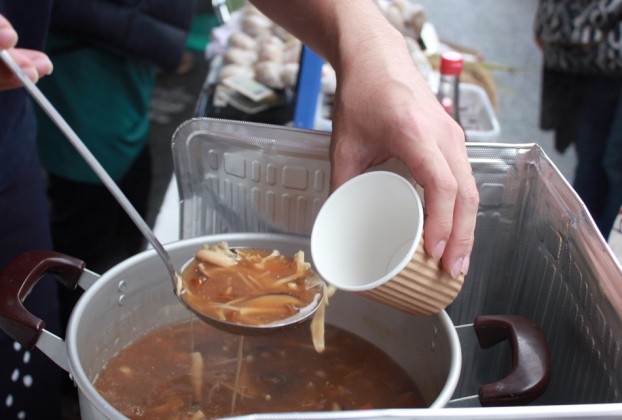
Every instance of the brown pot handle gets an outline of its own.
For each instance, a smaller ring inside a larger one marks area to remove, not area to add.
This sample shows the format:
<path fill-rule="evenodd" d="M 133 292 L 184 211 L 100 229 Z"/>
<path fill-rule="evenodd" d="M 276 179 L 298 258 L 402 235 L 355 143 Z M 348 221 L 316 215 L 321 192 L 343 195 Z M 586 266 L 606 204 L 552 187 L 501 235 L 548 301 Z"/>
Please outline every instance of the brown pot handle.
<path fill-rule="evenodd" d="M 495 316 L 479 316 L 475 318 L 474 327 L 481 348 L 489 348 L 504 340 L 509 338 L 512 348 L 512 359 L 513 367 L 510 373 L 498 382 L 481 386 L 478 391 L 480 403 L 483 407 L 494 406 L 504 406 L 525 405 L 533 401 L 544 393 L 549 382 L 551 374 L 550 354 L 544 333 L 540 327 L 533 321 L 524 317 L 507 315 L 499 315 Z"/>
<path fill-rule="evenodd" d="M 57 275 L 58 279 L 67 287 L 75 289 L 86 264 L 82 261 L 59 253 L 48 251 L 32 251 L 21 254 L 11 261 L 0 273 L 0 328 L 16 341 L 29 349 L 34 348 L 41 333 L 45 326 L 45 322 L 32 314 L 22 304 L 38 280 L 47 272 Z"/>

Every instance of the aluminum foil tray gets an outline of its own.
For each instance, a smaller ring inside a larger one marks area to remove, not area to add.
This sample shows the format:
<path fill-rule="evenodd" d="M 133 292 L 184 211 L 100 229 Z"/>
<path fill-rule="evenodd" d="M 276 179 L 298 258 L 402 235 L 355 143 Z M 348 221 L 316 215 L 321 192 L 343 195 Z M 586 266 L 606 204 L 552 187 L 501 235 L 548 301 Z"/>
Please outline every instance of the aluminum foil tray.
<path fill-rule="evenodd" d="M 415 418 L 504 418 L 622 418 L 622 268 L 596 228 L 584 205 L 539 146 L 531 144 L 469 143 L 468 152 L 480 194 L 480 204 L 471 267 L 460 295 L 447 311 L 460 333 L 479 314 L 511 314 L 527 316 L 539 323 L 545 331 L 551 351 L 552 377 L 547 392 L 529 407 L 497 408 L 470 407 L 480 384 L 493 382 L 507 372 L 509 346 L 476 351 L 461 340 L 463 358 L 461 380 L 448 408 L 367 413 L 363 412 L 254 415 L 244 418 L 263 419 L 320 418 L 324 419 Z M 283 232 L 309 236 L 315 215 L 328 195 L 330 168 L 328 160 L 329 133 L 250 123 L 210 119 L 193 119 L 182 124 L 173 135 L 172 149 L 181 204 L 180 237 L 185 238 L 228 232 Z M 398 162 L 389 162 L 381 168 L 409 176 Z"/>

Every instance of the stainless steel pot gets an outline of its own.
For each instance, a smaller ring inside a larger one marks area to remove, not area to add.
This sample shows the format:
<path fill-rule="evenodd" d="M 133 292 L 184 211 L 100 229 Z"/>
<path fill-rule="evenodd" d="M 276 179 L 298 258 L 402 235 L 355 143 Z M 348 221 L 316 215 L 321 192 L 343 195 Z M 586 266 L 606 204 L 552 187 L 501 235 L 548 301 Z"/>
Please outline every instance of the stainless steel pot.
<path fill-rule="evenodd" d="M 63 255 L 34 253 L 24 255 L 1 274 L 4 279 L 12 279 L 3 290 L 0 302 L 0 325 L 4 331 L 27 347 L 37 347 L 72 376 L 79 390 L 80 410 L 83 419 L 124 418 L 121 414 L 97 393 L 92 383 L 104 365 L 120 350 L 150 330 L 194 316 L 178 300 L 174 293 L 166 270 L 156 253 L 151 249 L 126 260 L 99 276 L 85 269 L 81 261 Z M 431 408 L 444 407 L 450 399 L 459 380 L 461 365 L 461 351 L 457 333 L 450 319 L 444 311 L 429 317 L 416 317 L 357 295 L 338 291 L 327 310 L 327 321 L 361 336 L 379 346 L 411 374 Z M 78 284 L 87 290 L 73 310 L 64 341 L 45 330 L 42 321 L 23 309 L 21 303 L 41 275 L 51 270 L 59 274 L 63 282 L 74 286 Z M 166 247 L 176 265 L 180 266 L 189 259 L 202 244 L 226 241 L 230 246 L 275 249 L 287 254 L 302 250 L 310 256 L 308 238 L 276 234 L 239 234 L 224 234 L 179 241 Z M 520 354 L 532 360 L 531 351 L 520 350 L 515 342 L 515 363 Z M 530 377 L 542 387 L 542 369 L 538 369 Z M 494 344 L 505 335 L 497 328 L 493 328 Z M 323 413 L 324 419 L 339 415 L 333 413 Z M 365 412 L 365 419 L 369 417 L 375 409 Z M 397 410 L 394 414 L 408 412 L 413 410 Z M 523 376 L 523 369 L 514 368 Z M 499 388 L 500 382 L 491 386 Z M 505 389 L 512 394 L 515 389 Z M 528 392 L 533 394 L 531 384 Z"/>

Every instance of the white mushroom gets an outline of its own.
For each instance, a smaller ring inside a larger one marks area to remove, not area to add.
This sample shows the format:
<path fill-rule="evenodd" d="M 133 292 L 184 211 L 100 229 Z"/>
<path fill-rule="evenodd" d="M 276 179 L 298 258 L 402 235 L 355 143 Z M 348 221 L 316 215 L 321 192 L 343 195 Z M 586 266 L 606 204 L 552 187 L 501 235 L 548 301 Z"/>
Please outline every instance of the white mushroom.
<path fill-rule="evenodd" d="M 201 260 L 214 265 L 222 267 L 228 267 L 233 266 L 237 264 L 235 257 L 233 257 L 217 250 L 210 248 L 203 248 L 196 252 L 196 257 Z"/>
<path fill-rule="evenodd" d="M 230 48 L 225 52 L 224 56 L 224 60 L 225 64 L 237 64 L 247 66 L 251 66 L 257 59 L 257 53 L 254 51 L 247 50 L 239 48 Z"/>
<path fill-rule="evenodd" d="M 282 66 L 281 73 L 281 80 L 283 87 L 291 89 L 295 87 L 297 82 L 298 75 L 299 69 L 299 62 L 289 62 L 291 63 L 286 63 Z"/>
<path fill-rule="evenodd" d="M 243 32 L 239 31 L 231 34 L 229 38 L 229 45 L 234 48 L 238 48 L 248 50 L 254 50 L 256 47 L 256 41 L 250 36 Z"/>
<path fill-rule="evenodd" d="M 255 74 L 253 67 L 237 64 L 228 64 L 220 68 L 219 77 L 221 81 L 226 79 L 230 77 L 243 77 L 251 79 L 254 78 Z"/>
<path fill-rule="evenodd" d="M 406 22 L 407 25 L 411 30 L 416 38 L 420 38 L 422 29 L 427 19 L 426 10 L 420 5 L 413 5 L 410 10 L 411 13 Z"/>
<path fill-rule="evenodd" d="M 284 87 L 283 83 L 281 79 L 281 64 L 271 61 L 263 61 L 255 64 L 254 68 L 255 72 L 255 79 L 259 82 L 276 89 L 281 89 Z"/>
<path fill-rule="evenodd" d="M 271 33 L 273 24 L 271 20 L 266 17 L 259 14 L 248 14 L 242 18 L 241 23 L 242 30 L 246 33 L 251 36 L 257 36 L 266 34 Z"/>
<path fill-rule="evenodd" d="M 270 43 L 260 47 L 258 51 L 258 61 L 270 61 L 279 63 L 283 61 L 284 53 L 283 49 L 283 45 L 279 45 L 274 43 Z"/>
<path fill-rule="evenodd" d="M 336 90 L 336 75 L 335 71 L 329 63 L 325 63 L 322 68 L 321 87 L 321 91 L 325 94 L 334 94 Z"/>
<path fill-rule="evenodd" d="M 385 9 L 384 14 L 388 21 L 397 29 L 403 34 L 405 30 L 405 25 L 403 15 L 401 10 L 395 5 L 391 4 Z"/>
<path fill-rule="evenodd" d="M 283 62 L 288 63 L 294 62 L 299 63 L 302 48 L 302 44 L 300 40 L 292 40 L 294 41 L 289 41 L 284 45 L 283 50 Z"/>

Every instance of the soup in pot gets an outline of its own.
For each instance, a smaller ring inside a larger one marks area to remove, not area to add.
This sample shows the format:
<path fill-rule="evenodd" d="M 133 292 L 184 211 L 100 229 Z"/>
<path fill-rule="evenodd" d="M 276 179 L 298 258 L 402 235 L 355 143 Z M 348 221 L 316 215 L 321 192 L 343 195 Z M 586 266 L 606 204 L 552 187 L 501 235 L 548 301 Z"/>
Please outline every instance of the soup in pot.
<path fill-rule="evenodd" d="M 97 377 L 94 386 L 109 403 L 126 416 L 132 418 L 189 419 L 214 418 L 255 413 L 375 409 L 388 408 L 413 408 L 426 406 L 412 378 L 385 353 L 373 344 L 343 329 L 326 324 L 326 347 L 323 353 L 317 353 L 309 339 L 309 328 L 305 325 L 268 336 L 234 336 L 213 328 L 202 322 L 189 320 L 158 329 L 137 340 L 111 359 Z"/>

